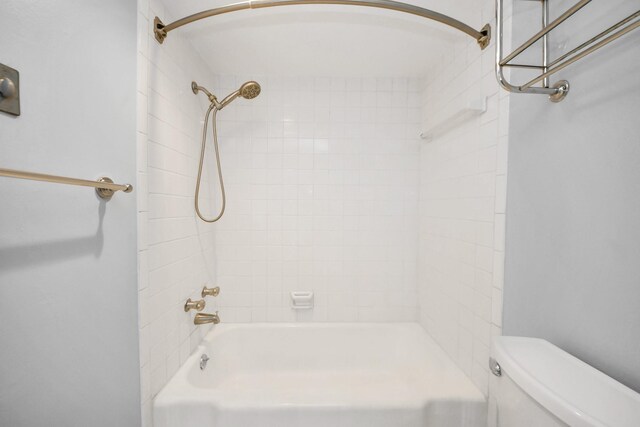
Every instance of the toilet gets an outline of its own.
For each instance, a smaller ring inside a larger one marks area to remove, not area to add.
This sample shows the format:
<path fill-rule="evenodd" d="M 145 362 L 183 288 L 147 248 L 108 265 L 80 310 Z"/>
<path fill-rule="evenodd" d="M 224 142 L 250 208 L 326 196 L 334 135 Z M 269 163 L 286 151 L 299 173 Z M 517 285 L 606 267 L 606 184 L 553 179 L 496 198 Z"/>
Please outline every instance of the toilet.
<path fill-rule="evenodd" d="M 492 348 L 491 369 L 488 427 L 636 427 L 640 426 L 640 394 L 634 391 L 550 343 L 534 337 L 495 337 Z"/>

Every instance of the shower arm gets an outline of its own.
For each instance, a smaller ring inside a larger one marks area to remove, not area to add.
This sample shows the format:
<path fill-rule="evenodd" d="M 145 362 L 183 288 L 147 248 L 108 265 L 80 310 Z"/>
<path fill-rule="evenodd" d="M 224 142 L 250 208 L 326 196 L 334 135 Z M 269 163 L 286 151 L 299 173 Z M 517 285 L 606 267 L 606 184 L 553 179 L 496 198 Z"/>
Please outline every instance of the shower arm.
<path fill-rule="evenodd" d="M 193 14 L 166 25 L 156 16 L 154 20 L 154 33 L 157 41 L 162 44 L 170 31 L 199 20 L 214 16 L 243 10 L 282 6 L 320 4 L 361 6 L 393 10 L 419 16 L 439 22 L 454 28 L 470 36 L 476 40 L 481 49 L 485 49 L 489 44 L 491 37 L 491 29 L 488 23 L 479 31 L 461 22 L 446 15 L 410 4 L 388 0 L 253 0 L 249 0 Z"/>

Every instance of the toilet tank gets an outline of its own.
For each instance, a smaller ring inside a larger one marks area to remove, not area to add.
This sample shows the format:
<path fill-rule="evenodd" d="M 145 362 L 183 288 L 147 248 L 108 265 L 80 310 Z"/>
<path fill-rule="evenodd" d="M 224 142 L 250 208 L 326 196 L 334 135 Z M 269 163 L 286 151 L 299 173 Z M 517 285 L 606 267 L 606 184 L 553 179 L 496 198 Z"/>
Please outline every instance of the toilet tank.
<path fill-rule="evenodd" d="M 493 341 L 491 366 L 494 373 L 491 377 L 489 403 L 489 427 L 558 427 L 562 426 L 581 427 L 640 427 L 640 395 L 627 387 L 548 342 L 542 339 L 519 337 L 496 337 Z"/>

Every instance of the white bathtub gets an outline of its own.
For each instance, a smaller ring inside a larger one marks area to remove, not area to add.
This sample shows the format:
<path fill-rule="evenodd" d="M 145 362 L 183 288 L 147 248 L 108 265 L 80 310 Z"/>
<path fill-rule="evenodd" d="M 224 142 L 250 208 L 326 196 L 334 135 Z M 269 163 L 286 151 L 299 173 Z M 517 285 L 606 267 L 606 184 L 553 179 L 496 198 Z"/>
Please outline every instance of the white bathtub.
<path fill-rule="evenodd" d="M 473 427 L 486 425 L 486 402 L 482 394 L 417 324 L 248 324 L 244 325 L 218 325 L 154 400 L 154 427 L 202 426 L 219 427 Z M 203 352 L 210 358 L 205 370 L 199 368 Z"/>

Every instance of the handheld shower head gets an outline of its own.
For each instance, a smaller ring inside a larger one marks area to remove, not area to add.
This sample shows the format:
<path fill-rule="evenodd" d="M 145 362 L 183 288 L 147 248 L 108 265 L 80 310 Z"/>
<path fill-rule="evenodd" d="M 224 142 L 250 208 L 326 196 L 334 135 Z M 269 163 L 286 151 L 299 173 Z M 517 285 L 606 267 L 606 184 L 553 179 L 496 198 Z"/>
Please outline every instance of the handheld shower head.
<path fill-rule="evenodd" d="M 216 112 L 220 110 L 230 103 L 239 96 L 248 99 L 252 99 L 258 96 L 261 91 L 260 85 L 254 81 L 250 81 L 245 83 L 237 90 L 229 95 L 220 102 L 218 102 L 215 96 L 203 87 L 199 86 L 196 82 L 192 82 L 191 86 L 193 93 L 197 95 L 201 91 L 207 95 L 211 103 L 205 114 L 200 157 L 198 172 L 196 183 L 194 204 L 196 212 L 199 218 L 206 222 L 211 223 L 218 221 L 225 212 L 226 200 L 225 189 L 221 167 L 220 156 L 216 126 Z M 213 218 L 205 218 L 201 213 L 199 207 L 199 198 L 205 152 L 206 138 L 210 114 L 213 114 L 213 142 L 216 158 L 218 177 L 221 192 L 222 204 L 219 212 L 217 216 Z"/>
<path fill-rule="evenodd" d="M 205 88 L 198 85 L 195 81 L 191 83 L 191 88 L 194 94 L 197 94 L 201 91 L 205 93 L 209 99 L 210 102 L 214 104 L 217 109 L 220 110 L 229 104 L 239 96 L 246 99 L 252 99 L 258 96 L 261 91 L 260 85 L 254 81 L 245 82 L 239 89 L 229 95 L 220 102 L 217 99 L 215 95 L 214 95 Z"/>
<path fill-rule="evenodd" d="M 246 99 L 252 99 L 256 97 L 260 94 L 261 90 L 260 85 L 254 81 L 250 81 L 245 83 L 240 87 L 239 91 L 240 96 Z"/>
<path fill-rule="evenodd" d="M 239 96 L 246 99 L 252 99 L 256 97 L 260 94 L 261 90 L 260 85 L 254 81 L 250 81 L 245 83 L 236 91 L 229 95 L 225 98 L 220 103 L 219 109 L 222 109 L 234 100 Z"/>

